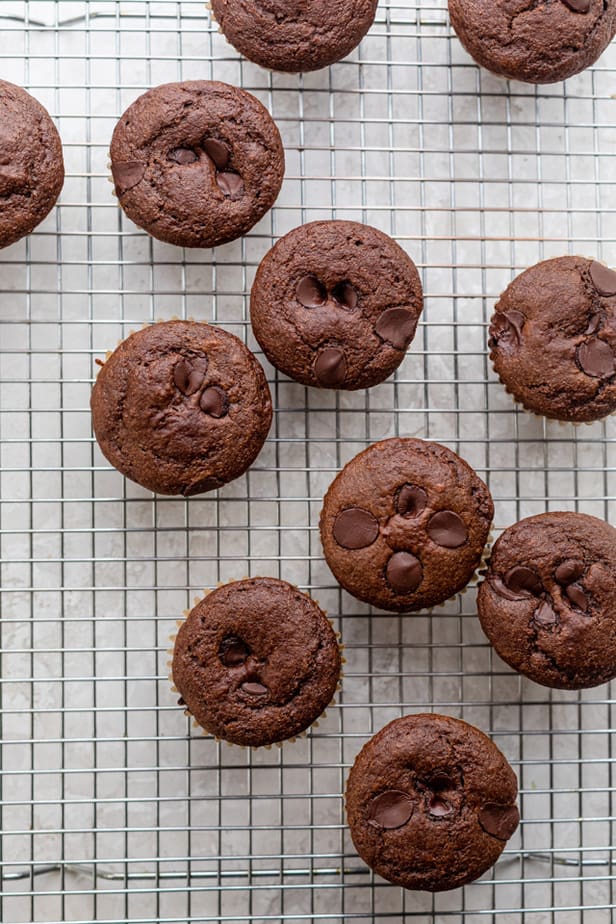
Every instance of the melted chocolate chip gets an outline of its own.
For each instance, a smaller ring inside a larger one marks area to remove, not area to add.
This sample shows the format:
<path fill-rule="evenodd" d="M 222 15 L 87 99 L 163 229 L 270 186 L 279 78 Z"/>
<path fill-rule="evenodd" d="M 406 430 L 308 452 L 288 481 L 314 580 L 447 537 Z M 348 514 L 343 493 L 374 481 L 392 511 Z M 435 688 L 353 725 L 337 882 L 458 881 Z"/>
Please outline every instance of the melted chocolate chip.
<path fill-rule="evenodd" d="M 231 667 L 243 664 L 247 659 L 250 654 L 250 650 L 247 644 L 237 636 L 228 636 L 222 640 L 218 651 L 218 655 L 223 664 Z"/>
<path fill-rule="evenodd" d="M 615 357 L 610 345 L 606 342 L 597 338 L 593 338 L 586 341 L 578 346 L 577 351 L 577 357 L 579 365 L 583 371 L 590 377 L 601 378 L 613 375 L 615 371 Z"/>
<path fill-rule="evenodd" d="M 212 417 L 217 419 L 225 417 L 228 413 L 229 407 L 229 402 L 226 394 L 223 389 L 217 386 L 211 386 L 204 390 L 199 403 L 202 411 Z"/>
<path fill-rule="evenodd" d="M 327 299 L 327 292 L 325 287 L 315 276 L 307 275 L 298 281 L 296 288 L 295 295 L 298 302 L 307 308 L 314 308 L 319 307 L 326 303 Z"/>
<path fill-rule="evenodd" d="M 600 327 L 602 322 L 602 318 L 600 314 L 595 314 L 590 317 L 588 325 L 584 333 L 588 335 L 596 333 Z"/>
<path fill-rule="evenodd" d="M 340 305 L 346 308 L 353 309 L 357 307 L 358 301 L 358 295 L 355 289 L 350 283 L 345 281 L 335 285 L 332 291 L 332 298 Z"/>
<path fill-rule="evenodd" d="M 333 528 L 333 535 L 337 543 L 344 548 L 351 550 L 365 548 L 373 544 L 377 537 L 379 529 L 378 522 L 372 514 L 362 508 L 354 507 L 341 511 L 336 517 Z"/>
<path fill-rule="evenodd" d="M 456 548 L 464 544 L 468 538 L 468 531 L 462 519 L 457 514 L 452 511 L 445 510 L 434 514 L 428 523 L 427 528 L 427 532 L 432 541 L 441 546 L 447 548 Z"/>
<path fill-rule="evenodd" d="M 187 165 L 196 162 L 198 158 L 197 154 L 192 149 L 179 147 L 171 151 L 168 156 L 168 159 L 180 165 Z"/>
<path fill-rule="evenodd" d="M 187 497 L 207 492 L 221 487 L 223 483 L 220 479 L 215 476 L 207 476 L 194 482 L 186 487 L 182 492 L 183 496 Z"/>
<path fill-rule="evenodd" d="M 174 382 L 177 387 L 184 395 L 189 396 L 197 392 L 204 382 L 207 365 L 207 359 L 203 358 L 196 358 L 193 360 L 181 360 L 175 364 L 173 375 Z"/>
<path fill-rule="evenodd" d="M 598 261 L 592 261 L 590 268 L 590 275 L 592 283 L 599 294 L 608 297 L 616 294 L 616 272 Z"/>
<path fill-rule="evenodd" d="M 229 164 L 230 154 L 228 148 L 224 143 L 215 139 L 208 139 L 203 142 L 203 149 L 213 162 L 218 170 L 223 170 Z"/>
<path fill-rule="evenodd" d="M 555 578 L 558 583 L 562 585 L 567 585 L 572 583 L 578 579 L 583 574 L 585 569 L 584 562 L 580 560 L 566 560 L 559 565 L 555 571 Z"/>
<path fill-rule="evenodd" d="M 551 604 L 548 601 L 542 600 L 532 616 L 535 623 L 541 626 L 546 626 L 555 625 L 558 621 L 558 616 Z"/>
<path fill-rule="evenodd" d="M 487 803 L 479 812 L 478 817 L 479 823 L 485 832 L 491 836 L 501 840 L 506 841 L 512 836 L 519 824 L 519 811 L 516 805 L 502 805 L 494 803 Z"/>
<path fill-rule="evenodd" d="M 414 518 L 420 515 L 426 507 L 428 502 L 428 496 L 425 490 L 419 486 L 406 483 L 401 487 L 397 493 L 395 503 L 395 508 L 397 513 L 407 518 Z"/>
<path fill-rule="evenodd" d="M 245 682 L 241 684 L 241 689 L 242 691 L 251 695 L 257 696 L 268 693 L 268 688 L 262 684 L 258 682 Z"/>
<path fill-rule="evenodd" d="M 421 563 L 413 554 L 404 551 L 400 551 L 393 554 L 388 561 L 386 568 L 386 577 L 388 582 L 395 592 L 402 594 L 411 593 L 419 587 L 423 577 L 423 571 Z"/>
<path fill-rule="evenodd" d="M 580 13 L 588 13 L 591 7 L 591 0 L 562 0 L 572 11 Z"/>
<path fill-rule="evenodd" d="M 236 197 L 244 192 L 244 184 L 242 179 L 238 174 L 230 172 L 219 172 L 216 176 L 216 183 L 225 195 L 231 197 Z"/>
<path fill-rule="evenodd" d="M 577 583 L 574 583 L 566 588 L 566 595 L 573 604 L 580 609 L 587 610 L 589 607 L 590 602 L 588 597 L 581 585 Z"/>
<path fill-rule="evenodd" d="M 143 178 L 145 172 L 145 168 L 144 164 L 138 161 L 129 161 L 112 164 L 111 170 L 115 186 L 116 194 L 120 197 L 132 188 L 140 183 Z"/>
<path fill-rule="evenodd" d="M 524 315 L 520 312 L 515 310 L 511 310 L 508 312 L 497 312 L 490 325 L 490 334 L 496 340 L 510 342 L 516 341 L 520 343 L 522 329 L 526 320 Z"/>
<path fill-rule="evenodd" d="M 514 601 L 515 600 L 525 599 L 527 595 L 526 593 L 514 592 L 507 587 L 499 575 L 491 574 L 488 579 L 491 585 L 495 591 L 506 599 Z"/>
<path fill-rule="evenodd" d="M 454 813 L 454 808 L 451 804 L 441 797 L 437 795 L 433 795 L 428 804 L 428 810 L 430 815 L 436 817 L 444 817 Z"/>
<path fill-rule="evenodd" d="M 412 816 L 414 809 L 412 801 L 406 793 L 395 790 L 388 790 L 373 799 L 369 807 L 369 820 L 372 825 L 388 829 L 397 829 L 406 824 Z"/>
<path fill-rule="evenodd" d="M 415 332 L 417 320 L 411 312 L 403 308 L 391 308 L 384 311 L 377 320 L 375 327 L 376 334 L 383 340 L 391 344 L 396 349 L 405 351 Z"/>
<path fill-rule="evenodd" d="M 314 372 L 319 384 L 329 387 L 336 387 L 343 384 L 346 376 L 346 359 L 342 350 L 337 348 L 324 348 L 319 352 L 314 364 Z"/>
<path fill-rule="evenodd" d="M 508 571 L 504 579 L 505 584 L 513 593 L 521 595 L 532 595 L 539 596 L 543 591 L 543 586 L 541 581 L 537 574 L 529 568 L 524 566 L 515 566 Z"/>

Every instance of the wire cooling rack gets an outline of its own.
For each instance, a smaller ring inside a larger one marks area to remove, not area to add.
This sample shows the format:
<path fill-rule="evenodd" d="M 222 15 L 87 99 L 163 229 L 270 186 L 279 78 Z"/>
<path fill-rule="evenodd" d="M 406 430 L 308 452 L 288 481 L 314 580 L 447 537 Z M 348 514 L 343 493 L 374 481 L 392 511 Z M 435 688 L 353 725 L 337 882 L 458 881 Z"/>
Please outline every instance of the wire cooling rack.
<path fill-rule="evenodd" d="M 490 650 L 477 624 L 474 590 L 430 614 L 397 617 L 372 611 L 339 591 L 322 558 L 317 526 L 322 494 L 341 465 L 372 440 L 399 434 L 439 439 L 463 454 L 488 481 L 495 497 L 497 531 L 523 516 L 549 509 L 575 509 L 615 520 L 614 421 L 575 429 L 516 412 L 488 366 L 485 329 L 495 299 L 515 273 L 544 257 L 578 252 L 612 261 L 616 227 L 616 49 L 608 50 L 596 67 L 565 84 L 539 88 L 500 81 L 475 67 L 450 31 L 445 0 L 382 0 L 374 27 L 358 51 L 342 64 L 306 77 L 272 75 L 240 59 L 217 32 L 201 2 L 30 2 L 1 4 L 0 75 L 28 88 L 55 116 L 64 141 L 68 176 L 59 206 L 33 236 L 0 253 L 1 552 L 2 922 L 17 922 L 403 922 L 608 923 L 614 903 L 614 699 L 608 686 L 578 694 L 551 692 L 514 675 Z M 277 237 L 304 221 L 334 216 L 372 223 L 396 237 L 420 266 L 428 303 L 416 340 L 395 378 L 367 393 L 339 394 L 303 389 L 266 367 L 277 409 L 270 440 L 249 474 L 215 494 L 185 500 L 154 498 L 110 469 L 92 439 L 88 403 L 97 357 L 142 323 L 177 315 L 219 322 L 257 348 L 247 322 L 249 288 L 258 262 Z M 371 875 L 354 851 L 345 827 L 341 794 L 349 767 L 363 742 L 391 718 L 425 709 L 458 715 L 491 733 L 519 773 L 523 822 L 497 866 L 476 885 L 436 896 L 404 892 Z M 348 660 L 342 695 L 310 737 L 277 750 L 252 752 L 217 744 L 189 727 L 168 686 L 167 649 L 179 615 L 205 587 L 249 574 L 279 575 L 312 591 L 342 631 Z M 242 85 L 263 99 L 280 125 L 287 151 L 287 177 L 277 206 L 245 240 L 211 251 L 186 252 L 154 242 L 122 217 L 108 183 L 108 142 L 118 114 L 144 89 L 167 80 L 212 77 Z"/>

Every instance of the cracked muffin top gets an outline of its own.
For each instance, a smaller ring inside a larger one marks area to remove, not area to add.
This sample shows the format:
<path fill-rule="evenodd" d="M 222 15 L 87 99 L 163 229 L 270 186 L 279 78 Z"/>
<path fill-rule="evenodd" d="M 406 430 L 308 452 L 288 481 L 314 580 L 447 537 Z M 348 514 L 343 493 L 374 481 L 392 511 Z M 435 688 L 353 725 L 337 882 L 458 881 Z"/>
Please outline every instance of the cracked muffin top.
<path fill-rule="evenodd" d="M 384 233 L 372 227 L 349 221 L 317 221 L 289 231 L 266 255 L 259 266 L 251 293 L 251 321 L 256 338 L 272 364 L 290 377 L 306 385 L 350 390 L 370 387 L 383 381 L 399 366 L 414 335 L 423 305 L 421 281 L 414 263 L 401 247 Z"/>
<path fill-rule="evenodd" d="M 616 34 L 616 0 L 449 0 L 449 12 L 452 25 L 465 49 L 479 64 L 496 74 L 512 79 L 538 84 L 558 82 L 581 72 L 596 61 Z"/>
<path fill-rule="evenodd" d="M 346 792 L 346 808 L 353 843 L 363 860 L 382 877 L 407 889 L 442 891 L 460 887 L 475 880 L 496 862 L 519 823 L 516 776 L 502 753 L 483 732 L 461 720 L 437 714 L 416 714 L 394 720 L 368 741 L 356 759 L 349 776 Z"/>
<path fill-rule="evenodd" d="M 287 582 L 268 577 L 256 577 L 226 584 L 209 593 L 190 613 L 180 628 L 175 642 L 172 665 L 173 681 L 181 697 L 179 702 L 207 732 L 234 744 L 256 747 L 270 745 L 296 736 L 313 724 L 331 702 L 340 679 L 341 659 L 337 638 L 327 617 L 312 599 Z"/>
<path fill-rule="evenodd" d="M 6 247 L 33 231 L 46 217 L 55 204 L 64 183 L 64 166 L 61 140 L 53 121 L 43 106 L 22 88 L 0 79 L 0 247 Z"/>
<path fill-rule="evenodd" d="M 227 84 L 211 81 L 188 81 L 157 86 L 139 97 L 123 114 L 114 130 L 110 150 L 112 174 L 119 203 L 129 218 L 158 240 L 184 247 L 213 247 L 233 240 L 247 233 L 271 208 L 279 193 L 284 175 L 284 153 L 278 129 L 264 106 L 249 92 Z"/>
<path fill-rule="evenodd" d="M 478 593 L 478 613 L 484 631 L 500 657 L 514 669 L 542 685 L 563 689 L 578 689 L 596 686 L 616 677 L 616 530 L 604 521 L 588 515 L 569 512 L 552 512 L 527 518 L 508 528 L 494 545 L 488 571 Z"/>
<path fill-rule="evenodd" d="M 336 4 L 328 0 L 211 0 L 212 13 L 225 37 L 239 52 L 263 67 L 277 71 L 291 72 L 313 71 L 343 59 L 356 47 L 370 28 L 375 18 L 378 0 L 337 0 Z"/>
<path fill-rule="evenodd" d="M 528 410 L 547 417 L 572 422 L 585 422 L 603 418 L 616 410 L 616 273 L 597 261 L 570 256 L 544 261 L 528 269 L 514 279 L 496 304 L 489 331 L 490 356 L 495 370 L 508 392 Z"/>
<path fill-rule="evenodd" d="M 327 563 L 338 581 L 347 591 L 359 599 L 387 610 L 409 612 L 441 604 L 467 585 L 479 564 L 488 536 L 494 510 L 489 489 L 464 460 L 443 445 L 418 439 L 392 438 L 372 445 L 352 459 L 332 482 L 326 494 L 320 520 L 320 534 Z"/>
<path fill-rule="evenodd" d="M 104 362 L 93 389 L 91 400 L 93 427 L 101 451 L 112 465 L 128 478 L 156 493 L 188 496 L 216 489 L 244 473 L 259 453 L 268 434 L 272 418 L 271 396 L 263 370 L 253 355 L 237 337 L 217 327 L 191 321 L 171 321 L 155 324 L 130 335 Z"/>

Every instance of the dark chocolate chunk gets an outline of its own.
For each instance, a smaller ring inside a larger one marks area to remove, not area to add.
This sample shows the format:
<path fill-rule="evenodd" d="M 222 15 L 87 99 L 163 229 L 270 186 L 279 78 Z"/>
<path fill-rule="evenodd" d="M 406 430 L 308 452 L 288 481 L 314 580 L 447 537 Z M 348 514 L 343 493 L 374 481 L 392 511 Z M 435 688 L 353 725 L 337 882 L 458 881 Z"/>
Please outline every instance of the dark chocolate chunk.
<path fill-rule="evenodd" d="M 171 151 L 168 156 L 171 161 L 181 165 L 187 165 L 195 162 L 199 159 L 197 155 L 191 148 L 183 148 L 176 148 Z"/>
<path fill-rule="evenodd" d="M 197 392 L 202 385 L 204 381 L 207 368 L 207 359 L 204 357 L 193 360 L 181 360 L 175 364 L 173 374 L 174 382 L 177 387 L 184 395 L 189 396 Z"/>
<path fill-rule="evenodd" d="M 353 309 L 357 307 L 358 301 L 358 295 L 354 287 L 348 282 L 341 282 L 332 288 L 332 296 L 335 302 L 346 308 Z"/>
<path fill-rule="evenodd" d="M 566 594 L 570 601 L 577 607 L 583 610 L 587 610 L 590 602 L 588 597 L 581 585 L 577 583 L 574 583 L 566 588 Z"/>
<path fill-rule="evenodd" d="M 572 11 L 580 13 L 589 13 L 591 6 L 591 0 L 562 0 Z"/>
<path fill-rule="evenodd" d="M 585 335 L 590 335 L 596 333 L 599 329 L 603 320 L 601 314 L 593 314 L 590 318 L 587 327 L 585 331 Z"/>
<path fill-rule="evenodd" d="M 490 574 L 488 578 L 489 583 L 498 594 L 509 600 L 518 600 L 525 599 L 527 596 L 526 592 L 514 591 L 507 587 L 506 585 L 499 575 L 495 574 Z"/>
<path fill-rule="evenodd" d="M 222 142 L 215 139 L 208 139 L 203 142 L 203 149 L 213 162 L 218 170 L 223 170 L 228 165 L 230 156 L 227 146 Z"/>
<path fill-rule="evenodd" d="M 391 556 L 386 567 L 386 577 L 388 582 L 395 591 L 402 594 L 411 593 L 417 589 L 422 581 L 423 573 L 421 562 L 413 554 L 403 551 L 398 551 Z"/>
<path fill-rule="evenodd" d="M 183 496 L 187 497 L 211 491 L 222 487 L 226 482 L 215 476 L 207 476 L 194 482 L 186 487 L 182 492 Z"/>
<path fill-rule="evenodd" d="M 241 639 L 236 636 L 227 636 L 221 642 L 218 653 L 220 660 L 227 666 L 236 666 L 244 663 L 250 654 L 250 650 L 247 644 Z"/>
<path fill-rule="evenodd" d="M 223 389 L 218 386 L 209 386 L 202 394 L 199 403 L 202 411 L 212 417 L 217 419 L 225 417 L 228 413 L 229 407 L 229 401 L 227 395 Z"/>
<path fill-rule="evenodd" d="M 429 815 L 436 817 L 446 817 L 454 812 L 454 806 L 449 803 L 448 801 L 437 795 L 433 795 L 430 800 L 428 806 Z"/>
<path fill-rule="evenodd" d="M 378 522 L 373 515 L 363 508 L 353 507 L 341 511 L 336 517 L 333 528 L 333 534 L 336 541 L 340 546 L 350 550 L 355 550 L 368 547 L 376 540 L 379 530 Z"/>
<path fill-rule="evenodd" d="M 319 307 L 325 304 L 327 300 L 327 292 L 325 287 L 314 275 L 306 275 L 300 279 L 296 287 L 295 294 L 297 299 L 304 307 L 311 308 Z"/>
<path fill-rule="evenodd" d="M 459 515 L 452 511 L 445 510 L 434 514 L 428 523 L 427 528 L 427 532 L 434 543 L 446 548 L 457 548 L 465 543 L 468 538 L 468 531 L 463 521 Z"/>
<path fill-rule="evenodd" d="M 616 294 L 616 271 L 597 261 L 593 261 L 590 266 L 590 274 L 593 285 L 599 294 L 608 297 Z"/>
<path fill-rule="evenodd" d="M 519 594 L 538 595 L 543 592 L 543 585 L 537 574 L 531 569 L 525 566 L 515 566 L 506 573 L 504 581 L 507 587 L 513 592 Z"/>
<path fill-rule="evenodd" d="M 508 840 L 513 834 L 518 826 L 520 818 L 517 806 L 513 805 L 501 805 L 494 803 L 487 803 L 480 811 L 478 817 L 479 822 L 484 831 L 491 836 L 504 841 Z"/>
<path fill-rule="evenodd" d="M 428 502 L 428 496 L 425 490 L 419 486 L 406 483 L 400 488 L 397 494 L 395 502 L 396 513 L 408 518 L 414 518 L 420 515 L 426 507 Z"/>
<path fill-rule="evenodd" d="M 128 191 L 139 184 L 143 178 L 145 173 L 145 165 L 139 161 L 127 161 L 127 162 L 112 163 L 112 174 L 114 181 L 116 192 L 119 198 Z"/>
<path fill-rule="evenodd" d="M 417 325 L 417 317 L 405 308 L 391 308 L 384 311 L 377 320 L 375 330 L 378 336 L 398 350 L 405 350 L 413 336 Z"/>
<path fill-rule="evenodd" d="M 541 626 L 548 626 L 556 624 L 558 621 L 558 616 L 551 604 L 547 600 L 542 600 L 532 616 L 535 623 Z"/>
<path fill-rule="evenodd" d="M 258 682 L 245 682 L 240 685 L 242 690 L 250 695 L 258 696 L 263 694 L 268 693 L 268 688 L 262 684 Z"/>
<path fill-rule="evenodd" d="M 369 820 L 371 824 L 387 829 L 397 829 L 406 824 L 412 816 L 414 809 L 413 803 L 406 793 L 396 790 L 388 790 L 373 799 L 369 807 Z"/>
<path fill-rule="evenodd" d="M 592 377 L 601 378 L 613 375 L 615 371 L 615 357 L 610 345 L 606 342 L 597 338 L 592 338 L 580 344 L 577 349 L 577 356 L 578 362 L 582 370 L 588 375 Z"/>
<path fill-rule="evenodd" d="M 568 585 L 578 580 L 584 572 L 585 568 L 583 561 L 576 559 L 570 559 L 562 562 L 555 570 L 555 578 L 558 583 L 562 585 Z"/>
<path fill-rule="evenodd" d="M 526 319 L 521 312 L 512 309 L 507 312 L 498 312 L 493 319 L 490 328 L 490 333 L 493 338 L 499 341 L 504 341 L 513 342 L 514 340 L 520 343 L 521 339 L 521 333 Z"/>
<path fill-rule="evenodd" d="M 218 172 L 216 175 L 216 183 L 226 196 L 232 197 L 236 197 L 244 192 L 244 184 L 242 179 L 238 174 L 230 172 Z"/>
<path fill-rule="evenodd" d="M 343 351 L 338 348 L 324 348 L 319 352 L 314 363 L 314 369 L 315 375 L 319 383 L 324 386 L 335 387 L 340 386 L 344 383 L 347 368 L 346 359 Z"/>

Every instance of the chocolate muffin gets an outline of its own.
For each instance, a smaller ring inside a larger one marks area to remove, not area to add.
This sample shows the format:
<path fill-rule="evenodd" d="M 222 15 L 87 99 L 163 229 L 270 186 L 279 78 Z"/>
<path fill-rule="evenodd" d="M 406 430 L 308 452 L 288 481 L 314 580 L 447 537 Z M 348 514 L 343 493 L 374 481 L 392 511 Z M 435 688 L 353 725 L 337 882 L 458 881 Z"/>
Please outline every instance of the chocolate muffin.
<path fill-rule="evenodd" d="M 337 638 L 325 614 L 312 599 L 286 582 L 266 576 L 234 582 L 220 587 L 206 596 L 190 613 L 178 632 L 172 660 L 173 681 L 181 697 L 180 702 L 205 730 L 218 737 L 238 745 L 257 747 L 270 745 L 296 736 L 313 724 L 331 702 L 340 679 L 341 659 Z"/>
<path fill-rule="evenodd" d="M 603 418 L 616 410 L 616 273 L 597 261 L 569 256 L 540 262 L 514 279 L 496 304 L 489 331 L 490 356 L 497 374 L 507 390 L 529 411 L 562 421 L 587 422 Z"/>
<path fill-rule="evenodd" d="M 510 0 L 449 0 L 449 10 L 451 22 L 462 44 L 475 61 L 494 73 L 509 78 L 537 84 L 552 83 L 563 80 L 584 70 L 596 61 L 616 34 L 616 0 Z"/>
<path fill-rule="evenodd" d="M 339 0 L 335 4 L 325 0 L 211 0 L 212 12 L 227 40 L 241 53 L 249 59 L 267 69 L 289 72 L 313 71 L 334 63 L 347 56 L 360 42 L 370 28 L 375 18 L 378 0 Z"/>
<path fill-rule="evenodd" d="M 208 81 L 188 81 L 158 86 L 139 97 L 123 114 L 114 131 L 110 148 L 112 174 L 121 207 L 131 220 L 159 240 L 185 247 L 213 247 L 233 240 L 247 233 L 271 208 L 279 193 L 284 175 L 284 153 L 278 129 L 264 106 L 248 92 L 224 83 Z"/>
<path fill-rule="evenodd" d="M 335 478 L 326 494 L 320 520 L 321 538 L 327 563 L 341 586 L 358 599 L 387 610 L 406 612 L 434 606 L 443 602 L 466 586 L 480 563 L 489 532 L 494 510 L 489 490 L 467 463 L 441 444 L 408 438 L 392 438 L 374 444 L 353 458 Z"/>
<path fill-rule="evenodd" d="M 435 892 L 453 889 L 474 881 L 496 862 L 519 823 L 516 776 L 502 753 L 482 731 L 460 720 L 437 714 L 416 714 L 393 720 L 364 746 L 351 769 L 346 792 L 346 806 L 351 836 L 359 855 L 378 875 L 403 888 Z"/>
<path fill-rule="evenodd" d="M 484 631 L 500 657 L 517 671 L 545 686 L 571 690 L 597 686 L 616 677 L 616 529 L 593 516 L 569 512 L 552 512 L 527 518 L 505 530 L 494 546 L 488 571 L 478 593 L 478 613 Z"/>
<path fill-rule="evenodd" d="M 0 79 L 0 196 L 2 203 L 0 214 L 0 247 L 6 247 L 32 232 L 44 219 L 56 203 L 64 182 L 64 167 L 61 141 L 57 130 L 46 109 L 24 89 Z"/>
<path fill-rule="evenodd" d="M 251 318 L 255 336 L 272 364 L 287 375 L 303 384 L 321 387 L 348 389 L 366 388 L 383 381 L 399 366 L 414 335 L 423 305 L 421 281 L 413 261 L 391 238 L 374 228 L 349 221 L 318 221 L 297 228 L 285 235 L 268 253 L 259 266 L 251 293 Z"/>
<path fill-rule="evenodd" d="M 104 362 L 93 389 L 91 403 L 94 432 L 102 453 L 112 465 L 128 478 L 156 493 L 188 496 L 216 489 L 244 473 L 260 452 L 271 425 L 272 407 L 270 394 L 263 370 L 255 358 L 237 337 L 217 327 L 189 321 L 171 321 L 150 326 L 131 335 Z"/>

